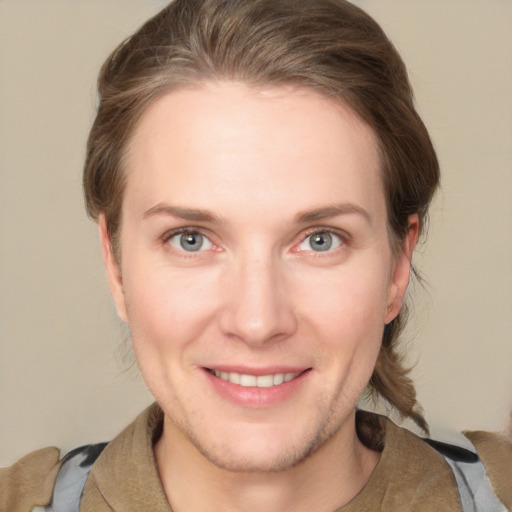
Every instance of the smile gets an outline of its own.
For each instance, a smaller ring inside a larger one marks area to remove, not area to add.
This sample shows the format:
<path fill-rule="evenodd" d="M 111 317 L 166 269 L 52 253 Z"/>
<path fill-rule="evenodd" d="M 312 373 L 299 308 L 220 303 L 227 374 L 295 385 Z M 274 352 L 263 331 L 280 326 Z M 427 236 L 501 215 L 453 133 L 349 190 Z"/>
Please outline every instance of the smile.
<path fill-rule="evenodd" d="M 228 372 L 213 370 L 209 370 L 213 375 L 222 380 L 244 387 L 250 387 L 267 388 L 275 386 L 291 381 L 301 374 L 299 373 L 279 373 L 259 376 L 244 374 L 233 372 Z"/>

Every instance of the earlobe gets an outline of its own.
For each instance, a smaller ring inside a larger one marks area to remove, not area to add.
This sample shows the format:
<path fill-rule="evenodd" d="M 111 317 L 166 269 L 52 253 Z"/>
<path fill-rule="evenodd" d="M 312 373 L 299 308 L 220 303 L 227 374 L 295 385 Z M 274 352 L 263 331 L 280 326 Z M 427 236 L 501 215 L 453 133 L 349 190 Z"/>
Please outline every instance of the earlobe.
<path fill-rule="evenodd" d="M 127 322 L 126 308 L 123 284 L 121 270 L 119 265 L 115 258 L 110 238 L 107 229 L 105 216 L 101 214 L 98 221 L 99 234 L 103 259 L 104 264 L 108 280 L 109 288 L 117 310 L 118 316 L 125 322 Z"/>
<path fill-rule="evenodd" d="M 397 316 L 400 311 L 402 304 L 409 282 L 413 252 L 418 239 L 419 231 L 419 219 L 417 214 L 409 216 L 408 223 L 408 229 L 405 237 L 402 243 L 401 251 L 396 260 L 393 271 L 392 279 L 388 290 L 387 311 L 385 323 L 389 323 Z"/>

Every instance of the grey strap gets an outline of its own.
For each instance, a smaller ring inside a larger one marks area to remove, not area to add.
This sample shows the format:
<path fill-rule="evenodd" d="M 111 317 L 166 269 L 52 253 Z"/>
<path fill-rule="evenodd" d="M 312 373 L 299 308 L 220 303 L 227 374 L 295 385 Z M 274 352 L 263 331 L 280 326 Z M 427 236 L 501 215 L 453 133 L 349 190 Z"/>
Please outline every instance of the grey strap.
<path fill-rule="evenodd" d="M 484 465 L 478 456 L 475 448 L 469 440 L 460 433 L 460 444 L 463 448 L 434 441 L 425 440 L 432 446 L 440 452 L 451 467 L 457 483 L 462 505 L 462 512 L 508 512 L 505 506 L 496 495 L 485 469 Z M 464 457 L 463 452 L 469 453 L 470 457 Z"/>
<path fill-rule="evenodd" d="M 90 471 L 94 462 L 106 445 L 106 442 L 101 444 L 91 445 L 85 446 L 72 451 L 65 457 L 58 474 L 55 483 L 52 502 L 49 507 L 34 507 L 31 512 L 79 512 L 80 502 L 85 485 Z"/>
<path fill-rule="evenodd" d="M 483 465 L 481 461 L 470 463 L 454 461 L 446 457 L 445 458 L 451 467 L 457 482 L 459 493 L 461 497 L 462 507 L 463 512 L 507 512 L 507 509 L 501 501 L 497 497 Z"/>

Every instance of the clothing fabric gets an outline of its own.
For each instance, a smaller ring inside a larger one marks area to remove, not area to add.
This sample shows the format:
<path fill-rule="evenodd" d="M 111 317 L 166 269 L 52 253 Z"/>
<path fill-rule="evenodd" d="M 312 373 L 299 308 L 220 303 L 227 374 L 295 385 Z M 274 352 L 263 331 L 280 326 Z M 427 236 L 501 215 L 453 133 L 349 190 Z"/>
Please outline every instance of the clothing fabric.
<path fill-rule="evenodd" d="M 452 469 L 457 483 L 462 505 L 462 512 L 507 512 L 505 507 L 496 496 L 483 465 L 474 448 L 465 437 L 462 446 L 444 443 L 431 440 L 425 440 L 442 454 Z M 47 507 L 35 507 L 31 512 L 79 512 L 82 495 L 88 475 L 97 458 L 107 443 L 97 445 L 87 445 L 74 450 L 66 456 L 59 470 L 54 489 L 51 505 Z M 469 444 L 472 449 L 463 448 Z"/>
<path fill-rule="evenodd" d="M 354 499 L 336 512 L 399 511 L 461 511 L 461 502 L 454 472 L 443 456 L 434 448 L 407 430 L 398 427 L 384 417 L 360 411 L 357 416 L 357 430 L 361 441 L 371 448 L 382 452 L 380 460 L 366 485 Z M 86 483 L 80 507 L 81 512 L 131 512 L 146 510 L 158 512 L 172 512 L 159 479 L 153 452 L 154 443 L 162 433 L 163 413 L 156 404 L 145 411 L 128 427 L 103 449 L 93 466 Z M 50 505 L 57 476 L 63 461 L 59 461 L 57 448 L 48 448 L 30 454 L 11 467 L 0 470 L 0 512 L 40 512 Z M 476 448 L 498 497 L 511 511 L 512 507 L 512 444 L 498 435 L 484 432 L 473 432 L 465 434 Z M 75 459 L 78 465 L 86 461 L 91 452 L 78 451 L 67 456 L 65 460 Z"/>

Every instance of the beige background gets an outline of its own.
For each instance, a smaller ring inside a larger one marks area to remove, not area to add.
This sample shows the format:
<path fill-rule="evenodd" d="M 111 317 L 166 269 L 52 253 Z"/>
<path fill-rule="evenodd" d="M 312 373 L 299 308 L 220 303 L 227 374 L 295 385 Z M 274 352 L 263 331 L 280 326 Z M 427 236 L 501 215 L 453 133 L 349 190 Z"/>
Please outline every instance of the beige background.
<path fill-rule="evenodd" d="M 51 444 L 67 449 L 83 443 L 110 439 L 151 399 L 134 370 L 127 371 L 118 349 L 127 335 L 117 320 L 105 284 L 94 225 L 86 219 L 81 200 L 81 167 L 86 136 L 93 114 L 95 77 L 99 66 L 113 46 L 163 3 L 155 0 L 0 0 L 0 465 L 9 463 L 28 451 Z M 382 24 L 408 63 L 419 106 L 439 152 L 443 173 L 443 191 L 433 208 L 428 245 L 421 248 L 416 260 L 428 283 L 426 293 L 416 289 L 416 319 L 408 334 L 410 361 L 420 360 L 413 373 L 420 397 L 432 425 L 451 428 L 505 429 L 512 404 L 512 39 L 512 2 L 504 0 L 365 1 L 358 2 Z"/>

